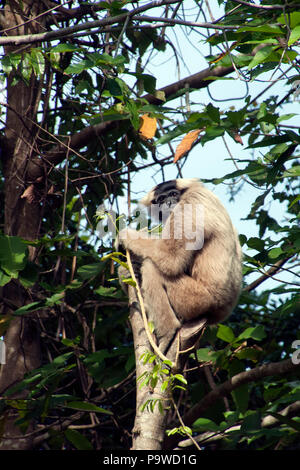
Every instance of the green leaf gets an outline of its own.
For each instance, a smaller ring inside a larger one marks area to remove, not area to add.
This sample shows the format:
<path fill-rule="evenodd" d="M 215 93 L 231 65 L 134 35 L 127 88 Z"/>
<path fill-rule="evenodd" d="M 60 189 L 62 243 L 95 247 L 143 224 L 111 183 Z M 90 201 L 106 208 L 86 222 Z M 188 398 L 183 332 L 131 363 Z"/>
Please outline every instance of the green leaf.
<path fill-rule="evenodd" d="M 143 82 L 145 91 L 148 93 L 154 94 L 156 90 L 156 79 L 154 76 L 147 74 L 143 74 L 142 73 L 141 78 Z"/>
<path fill-rule="evenodd" d="M 119 294 L 115 287 L 107 287 L 101 286 L 94 291 L 95 292 L 99 295 L 105 297 L 114 297 Z"/>
<path fill-rule="evenodd" d="M 279 256 L 283 253 L 282 249 L 279 247 L 275 248 L 274 248 L 270 250 L 268 254 L 269 258 L 274 259 L 272 258 L 277 258 Z"/>
<path fill-rule="evenodd" d="M 91 403 L 79 401 L 72 401 L 65 405 L 64 406 L 64 407 L 83 411 L 92 412 L 96 412 L 105 414 L 109 415 L 113 415 L 113 413 L 112 412 L 108 410 Z"/>
<path fill-rule="evenodd" d="M 258 174 L 262 174 L 262 177 L 266 176 L 265 175 L 265 169 L 266 167 L 260 163 L 254 161 L 249 163 L 246 168 L 239 170 L 233 172 L 228 174 L 221 178 L 214 178 L 212 181 L 214 184 L 219 184 L 228 179 L 230 179 L 238 177 L 244 174 L 248 174 L 249 176 L 250 174 L 253 179 L 253 175 Z M 212 180 L 202 180 L 204 181 L 211 182 L 211 181 Z"/>
<path fill-rule="evenodd" d="M 1 61 L 3 72 L 9 75 L 12 70 L 13 67 L 11 63 L 10 57 L 11 56 L 7 55 L 3 57 Z"/>
<path fill-rule="evenodd" d="M 268 33 L 276 35 L 283 35 L 285 34 L 283 30 L 277 26 L 269 25 L 265 24 L 267 25 L 256 26 L 252 26 L 254 27 L 248 26 L 242 27 L 237 30 L 240 32 L 244 32 L 263 33 Z M 264 40 L 262 40 L 263 44 Z"/>
<path fill-rule="evenodd" d="M 149 93 L 154 94 L 155 94 L 156 90 L 156 77 L 153 76 L 148 74 L 139 73 L 127 72 L 130 75 L 134 76 L 142 85 L 141 89 L 144 90 Z"/>
<path fill-rule="evenodd" d="M 68 43 L 62 43 L 50 49 L 50 52 L 61 53 L 69 52 L 80 51 L 81 49 L 81 48 L 72 44 Z"/>
<path fill-rule="evenodd" d="M 250 237 L 247 242 L 247 246 L 250 248 L 254 249 L 258 251 L 262 251 L 264 248 L 264 240 L 261 239 L 257 237 Z"/>
<path fill-rule="evenodd" d="M 206 107 L 206 111 L 210 119 L 214 122 L 219 123 L 220 121 L 220 115 L 219 108 L 214 107 L 210 102 Z"/>
<path fill-rule="evenodd" d="M 94 54 L 90 54 L 89 57 L 92 61 L 94 61 L 95 65 L 99 65 L 99 66 L 103 65 L 108 66 L 106 65 L 115 66 L 119 66 L 123 65 L 128 61 L 126 57 L 120 55 L 113 57 L 106 53 L 101 54 L 95 53 Z"/>
<path fill-rule="evenodd" d="M 259 359 L 261 353 L 260 352 L 257 348 L 251 347 L 242 347 L 244 348 L 238 350 L 233 354 L 240 360 L 241 360 L 245 359 L 250 360 L 255 363 L 257 363 Z"/>
<path fill-rule="evenodd" d="M 19 279 L 23 286 L 27 288 L 32 286 L 37 282 L 38 278 L 38 268 L 36 264 L 32 263 L 27 263 L 24 270 L 20 271 L 19 275 Z"/>
<path fill-rule="evenodd" d="M 215 362 L 215 361 L 217 358 L 218 353 L 214 351 L 209 348 L 201 348 L 197 350 L 197 358 L 199 362 Z"/>
<path fill-rule="evenodd" d="M 78 337 L 73 340 L 66 338 L 62 338 L 61 343 L 68 347 L 74 348 L 78 348 L 78 344 L 80 343 L 80 338 Z"/>
<path fill-rule="evenodd" d="M 61 367 L 65 366 L 68 359 L 74 355 L 73 351 L 71 351 L 56 357 L 56 358 L 53 359 L 52 363 L 50 363 L 50 366 L 54 365 L 57 366 Z M 46 366 L 47 368 L 47 365 Z"/>
<path fill-rule="evenodd" d="M 0 269 L 0 286 L 4 286 L 5 285 L 9 282 L 10 282 L 11 278 L 11 276 L 9 276 L 6 274 Z"/>
<path fill-rule="evenodd" d="M 126 109 L 129 111 L 130 115 L 130 120 L 135 130 L 138 130 L 140 126 L 140 119 L 138 109 L 134 100 L 128 100 L 126 103 Z"/>
<path fill-rule="evenodd" d="M 17 68 L 20 63 L 22 59 L 22 54 L 15 53 L 11 53 L 10 55 L 9 53 L 9 58 L 10 62 L 15 69 L 17 69 Z"/>
<path fill-rule="evenodd" d="M 25 53 L 22 61 L 21 62 L 21 72 L 23 79 L 24 77 L 25 82 L 29 82 L 30 76 L 31 78 L 32 70 L 31 56 L 29 53 Z"/>
<path fill-rule="evenodd" d="M 237 408 L 241 413 L 245 413 L 247 409 L 249 400 L 249 389 L 248 384 L 243 384 L 236 389 L 231 392 L 233 398 Z M 228 366 L 230 377 L 232 377 L 244 371 L 244 364 L 240 361 L 236 359 L 229 363 L 229 368 Z"/>
<path fill-rule="evenodd" d="M 24 269 L 26 264 L 27 249 L 27 245 L 21 238 L 14 236 L 11 237 L 3 234 L 0 238 L 0 265 L 4 272 L 12 277 L 17 278 L 18 276 L 18 272 Z"/>
<path fill-rule="evenodd" d="M 295 11 L 293 12 L 288 14 L 288 16 L 285 14 L 280 15 L 277 19 L 278 22 L 283 24 L 285 26 L 288 20 L 289 26 L 292 30 L 293 29 L 298 25 L 300 24 L 300 13 L 299 11 Z"/>
<path fill-rule="evenodd" d="M 219 431 L 219 426 L 211 420 L 207 418 L 198 418 L 193 424 L 192 429 L 193 427 L 193 431 L 201 432 L 206 431 L 210 431 L 214 432 Z"/>
<path fill-rule="evenodd" d="M 243 433 L 257 430 L 261 428 L 261 417 L 260 412 L 256 411 L 254 412 L 250 412 L 244 419 L 241 426 L 241 432 L 243 432 Z"/>
<path fill-rule="evenodd" d="M 1 61 L 3 70 L 7 75 L 11 72 L 13 68 L 17 69 L 18 65 L 20 64 L 22 59 L 22 55 L 20 54 L 16 54 L 12 53 L 4 56 Z"/>
<path fill-rule="evenodd" d="M 253 59 L 248 66 L 249 71 L 250 70 L 259 64 L 265 61 L 270 55 L 273 51 L 274 50 L 274 46 L 265 46 L 256 53 Z"/>
<path fill-rule="evenodd" d="M 156 140 L 155 145 L 161 145 L 167 143 L 173 139 L 192 130 L 198 129 L 200 127 L 197 121 L 189 123 L 190 122 L 177 126 L 176 128 L 169 132 L 163 135 L 163 136 Z"/>
<path fill-rule="evenodd" d="M 44 56 L 40 50 L 36 49 L 32 49 L 31 52 L 31 61 L 32 67 L 34 71 L 36 76 L 42 76 L 45 70 L 45 60 Z"/>
<path fill-rule="evenodd" d="M 126 279 L 122 279 L 122 282 L 133 287 L 136 287 L 136 283 L 132 278 L 128 278 Z"/>
<path fill-rule="evenodd" d="M 300 201 L 300 195 L 299 195 L 294 199 L 293 200 L 290 204 L 289 207 L 289 209 L 293 206 L 299 201 Z"/>
<path fill-rule="evenodd" d="M 77 270 L 77 274 L 83 279 L 89 279 L 96 276 L 100 273 L 101 273 L 104 267 L 103 264 L 99 262 L 100 263 L 95 263 L 87 265 L 82 266 Z"/>
<path fill-rule="evenodd" d="M 59 305 L 60 304 L 62 300 L 65 295 L 65 293 L 64 291 L 62 292 L 57 293 L 46 299 L 45 305 L 49 307 L 51 307 L 55 305 Z"/>
<path fill-rule="evenodd" d="M 237 111 L 228 111 L 226 114 L 226 115 L 228 119 L 235 127 L 239 128 L 243 124 L 246 112 L 247 112 L 246 108 L 243 108 Z"/>
<path fill-rule="evenodd" d="M 66 438 L 72 443 L 77 450 L 93 450 L 93 448 L 91 444 L 87 438 L 76 430 L 70 429 L 66 429 L 65 434 Z"/>
<path fill-rule="evenodd" d="M 299 177 L 300 175 L 300 165 L 296 165 L 288 169 L 283 173 L 283 177 Z"/>
<path fill-rule="evenodd" d="M 235 339 L 235 336 L 232 329 L 229 326 L 221 324 L 222 325 L 219 325 L 217 333 L 217 337 L 228 343 L 232 343 Z"/>
<path fill-rule="evenodd" d="M 270 146 L 277 144 L 291 141 L 294 138 L 290 135 L 286 134 L 281 136 L 268 137 L 254 144 L 248 146 L 247 149 L 250 148 L 256 148 Z"/>
<path fill-rule="evenodd" d="M 278 117 L 276 121 L 278 123 L 279 123 L 285 120 L 288 120 L 296 116 L 298 116 L 298 114 L 296 113 L 288 113 L 290 114 L 285 114 Z"/>
<path fill-rule="evenodd" d="M 107 88 L 108 89 L 112 96 L 122 96 L 123 94 L 123 92 L 119 83 L 116 79 L 109 78 L 106 80 L 106 84 Z"/>
<path fill-rule="evenodd" d="M 85 59 L 76 64 L 72 64 L 67 67 L 64 71 L 65 74 L 79 74 L 85 70 L 92 68 L 95 64 L 90 60 L 89 59 Z"/>
<path fill-rule="evenodd" d="M 222 127 L 218 126 L 207 126 L 205 130 L 205 134 L 202 137 L 200 142 L 203 145 L 207 142 L 223 135 L 224 135 L 225 130 Z"/>
<path fill-rule="evenodd" d="M 14 315 L 20 316 L 26 314 L 30 312 L 33 312 L 43 307 L 44 306 L 43 302 L 37 301 L 30 303 L 21 307 L 14 312 Z"/>
<path fill-rule="evenodd" d="M 51 52 L 50 51 L 49 58 L 50 62 L 52 67 L 58 69 L 60 69 L 60 57 L 61 57 L 59 53 Z"/>
<path fill-rule="evenodd" d="M 95 125 L 103 122 L 110 121 L 117 121 L 129 119 L 129 115 L 126 113 L 120 114 L 122 113 L 117 114 L 116 112 L 114 115 L 110 109 L 108 112 L 100 113 L 91 119 L 90 120 L 91 125 Z"/>
<path fill-rule="evenodd" d="M 179 381 L 185 384 L 186 385 L 188 384 L 187 380 L 184 378 L 182 374 L 175 374 L 174 377 L 175 378 Z"/>
<path fill-rule="evenodd" d="M 245 330 L 239 335 L 237 339 L 239 340 L 252 338 L 253 339 L 257 341 L 260 341 L 266 337 L 266 334 L 262 325 L 258 325 L 254 327 L 250 327 Z"/>

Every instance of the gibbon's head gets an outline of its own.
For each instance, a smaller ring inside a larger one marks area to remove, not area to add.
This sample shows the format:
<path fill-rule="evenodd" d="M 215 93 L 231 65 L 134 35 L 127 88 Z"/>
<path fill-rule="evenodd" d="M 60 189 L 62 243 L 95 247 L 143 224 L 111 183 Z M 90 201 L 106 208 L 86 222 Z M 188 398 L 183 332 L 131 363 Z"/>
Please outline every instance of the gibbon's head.
<path fill-rule="evenodd" d="M 168 181 L 161 183 L 156 186 L 151 190 L 140 200 L 140 204 L 152 209 L 151 210 L 151 214 L 154 218 L 163 222 L 167 219 L 174 208 L 179 201 L 183 193 L 189 189 L 192 185 L 201 181 L 197 178 L 191 178 L 189 179 L 176 179 Z"/>
<path fill-rule="evenodd" d="M 177 199 L 177 203 L 179 201 L 181 194 L 182 194 L 195 183 L 199 182 L 200 184 L 200 179 L 196 178 L 183 178 L 181 179 L 176 179 L 164 182 L 157 185 L 148 192 L 140 201 L 141 204 L 145 206 L 149 206 L 152 204 L 160 204 L 169 198 L 171 199 Z"/>

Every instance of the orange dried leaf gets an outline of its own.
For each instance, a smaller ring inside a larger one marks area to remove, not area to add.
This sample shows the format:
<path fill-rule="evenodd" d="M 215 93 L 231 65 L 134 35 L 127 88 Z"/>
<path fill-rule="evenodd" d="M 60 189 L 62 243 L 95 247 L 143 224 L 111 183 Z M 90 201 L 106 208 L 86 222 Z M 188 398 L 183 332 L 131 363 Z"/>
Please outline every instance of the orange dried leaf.
<path fill-rule="evenodd" d="M 191 149 L 192 145 L 197 138 L 202 129 L 198 129 L 196 130 L 190 131 L 189 133 L 184 136 L 184 137 L 178 145 L 176 149 L 175 156 L 173 162 L 175 163 L 185 154 Z"/>
<path fill-rule="evenodd" d="M 35 196 L 34 190 L 34 186 L 32 183 L 31 185 L 27 187 L 21 196 L 22 199 L 27 199 L 28 203 L 30 203 L 34 202 Z"/>
<path fill-rule="evenodd" d="M 243 145 L 243 141 L 239 133 L 237 132 L 236 131 L 233 135 L 234 140 L 238 143 L 239 143 Z"/>
<path fill-rule="evenodd" d="M 139 130 L 139 133 L 142 138 L 148 139 L 152 139 L 154 136 L 156 132 L 157 126 L 157 120 L 156 118 L 152 118 L 148 115 L 150 114 L 145 114 L 140 118 L 142 119 L 142 123 Z"/>

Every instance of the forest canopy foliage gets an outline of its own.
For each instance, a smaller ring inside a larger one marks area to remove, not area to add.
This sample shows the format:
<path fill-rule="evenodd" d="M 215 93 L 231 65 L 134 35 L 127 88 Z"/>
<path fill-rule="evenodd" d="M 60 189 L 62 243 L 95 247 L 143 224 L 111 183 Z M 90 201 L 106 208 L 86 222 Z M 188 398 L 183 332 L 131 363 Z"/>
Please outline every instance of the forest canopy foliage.
<path fill-rule="evenodd" d="M 103 203 L 120 217 L 126 205 L 126 224 L 137 200 L 137 184 L 150 176 L 157 182 L 177 176 L 201 176 L 200 165 L 211 166 L 211 144 L 222 145 L 214 177 L 203 179 L 212 188 L 226 185 L 236 208 L 243 193 L 249 195 L 247 210 L 238 210 L 240 218 L 255 224 L 258 233 L 240 233 L 244 257 L 244 283 L 239 303 L 226 323 L 206 328 L 196 353 L 191 355 L 185 372 L 172 379 L 174 408 L 168 414 L 166 438 L 162 448 L 199 446 L 210 449 L 299 449 L 300 411 L 299 351 L 300 327 L 298 254 L 300 246 L 299 227 L 299 85 L 300 4 L 296 0 L 230 1 L 170 0 L 148 1 L 58 1 L 9 0 L 1 2 L 1 83 L 0 276 L 1 296 L 0 335 L 6 347 L 6 364 L 0 365 L 0 447 L 26 449 L 130 449 L 135 412 L 135 361 L 132 334 L 128 318 L 128 301 L 118 286 L 117 264 L 126 261 L 117 255 L 110 235 L 98 236 L 99 208 Z M 144 386 L 167 382 L 163 364 L 157 364 Z M 230 89 L 230 99 L 215 99 L 214 90 Z M 192 53 L 193 73 L 188 73 L 185 64 Z M 245 86 L 246 94 L 240 98 L 239 83 Z M 148 408 L 159 406 L 162 412 L 163 404 L 148 403 Z M 184 171 L 193 162 L 193 175 Z M 230 170 L 220 174 L 224 161 Z"/>

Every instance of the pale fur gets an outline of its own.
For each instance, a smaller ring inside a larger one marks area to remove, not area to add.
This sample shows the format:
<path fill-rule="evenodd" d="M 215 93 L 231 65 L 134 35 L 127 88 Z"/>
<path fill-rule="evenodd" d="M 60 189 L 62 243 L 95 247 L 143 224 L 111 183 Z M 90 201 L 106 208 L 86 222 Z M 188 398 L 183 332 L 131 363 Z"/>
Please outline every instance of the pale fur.
<path fill-rule="evenodd" d="M 140 233 L 137 240 L 137 232 L 131 229 L 125 229 L 121 235 L 121 242 L 124 247 L 129 249 L 132 254 L 142 260 L 141 270 L 142 286 L 142 291 L 148 317 L 154 324 L 155 332 L 162 352 L 166 351 L 175 333 L 182 323 L 203 316 L 207 317 L 209 323 L 215 323 L 223 320 L 230 314 L 238 299 L 241 286 L 241 277 L 242 253 L 237 233 L 226 210 L 217 197 L 210 191 L 197 178 L 173 180 L 177 189 L 184 191 L 178 204 L 192 204 L 193 209 L 199 204 L 203 205 L 204 215 L 204 246 L 198 250 L 186 250 L 186 241 L 184 237 L 180 240 L 159 238 L 155 239 L 146 236 L 144 231 Z M 142 204 L 149 206 L 157 192 L 156 186 L 141 200 Z M 174 228 L 174 213 L 172 212 L 165 225 L 169 224 L 172 235 Z"/>

